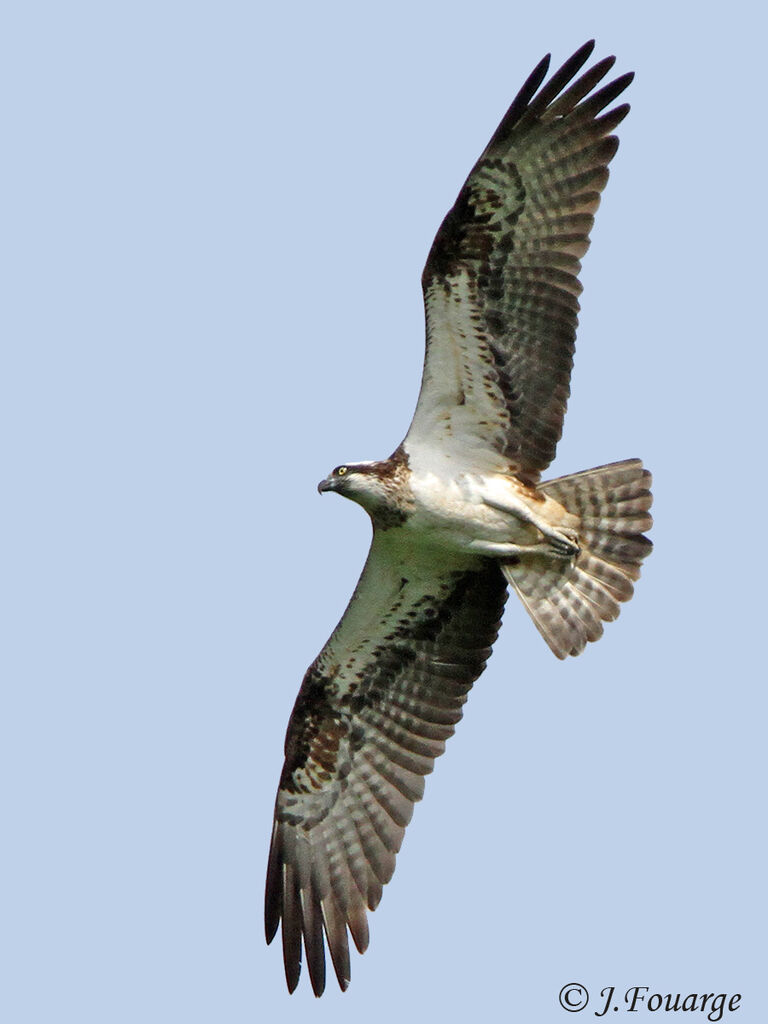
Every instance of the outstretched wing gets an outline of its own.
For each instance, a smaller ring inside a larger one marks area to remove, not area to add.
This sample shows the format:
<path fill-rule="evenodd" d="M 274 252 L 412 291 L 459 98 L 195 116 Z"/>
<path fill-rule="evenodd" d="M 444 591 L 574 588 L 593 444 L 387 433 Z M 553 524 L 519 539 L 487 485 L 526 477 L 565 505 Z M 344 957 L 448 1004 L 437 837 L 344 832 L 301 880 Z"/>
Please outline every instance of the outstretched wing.
<path fill-rule="evenodd" d="M 344 617 L 303 681 L 289 724 L 285 746 L 285 762 L 278 791 L 266 886 L 265 917 L 267 940 L 272 941 L 281 919 L 285 973 L 291 992 L 299 981 L 303 943 L 314 993 L 320 996 L 325 986 L 324 931 L 339 984 L 345 990 L 350 980 L 348 928 L 360 953 L 368 944 L 366 908 L 375 909 L 394 870 L 396 856 L 415 802 L 423 795 L 424 779 L 460 719 L 467 692 L 484 667 L 497 634 L 507 590 L 497 565 L 485 561 L 441 570 L 414 564 L 412 550 L 405 560 L 395 550 L 396 529 L 375 535 L 366 566 Z"/>
<path fill-rule="evenodd" d="M 573 81 L 593 50 L 592 41 L 581 48 L 539 89 L 548 69 L 549 57 L 542 60 L 520 91 L 461 190 L 455 204 L 442 223 L 429 254 L 422 280 L 426 308 L 427 348 L 421 392 L 405 445 L 413 467 L 443 458 L 458 458 L 475 466 L 509 470 L 533 484 L 554 457 L 567 403 L 577 324 L 580 260 L 588 248 L 593 219 L 619 141 L 610 133 L 629 112 L 627 103 L 602 112 L 628 85 L 633 76 L 627 73 L 594 92 L 616 59 L 607 57 Z"/>

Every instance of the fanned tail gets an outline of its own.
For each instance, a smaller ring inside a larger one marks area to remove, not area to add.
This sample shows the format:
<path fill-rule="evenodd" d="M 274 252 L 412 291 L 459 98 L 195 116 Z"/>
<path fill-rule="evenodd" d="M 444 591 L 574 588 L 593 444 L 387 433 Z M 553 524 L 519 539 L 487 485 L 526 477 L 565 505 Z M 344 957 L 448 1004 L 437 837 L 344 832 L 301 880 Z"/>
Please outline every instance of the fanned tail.
<path fill-rule="evenodd" d="M 642 533 L 653 525 L 649 510 L 652 504 L 651 477 L 638 458 L 599 467 L 546 482 L 538 488 L 579 518 L 578 532 L 580 552 L 573 562 L 559 561 L 544 555 L 523 556 L 514 562 L 502 564 L 503 573 L 522 601 L 545 640 L 558 658 L 580 654 L 587 642 L 597 640 L 603 633 L 603 622 L 617 619 L 621 602 L 629 600 L 633 593 L 633 582 L 639 578 L 641 562 L 651 552 L 652 544 Z"/>

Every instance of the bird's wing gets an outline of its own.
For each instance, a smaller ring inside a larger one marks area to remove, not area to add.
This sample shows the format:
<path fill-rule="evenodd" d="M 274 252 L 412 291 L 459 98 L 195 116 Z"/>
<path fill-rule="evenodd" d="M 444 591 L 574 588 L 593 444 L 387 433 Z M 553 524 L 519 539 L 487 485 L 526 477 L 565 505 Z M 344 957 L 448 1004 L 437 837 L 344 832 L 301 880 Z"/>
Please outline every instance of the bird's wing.
<path fill-rule="evenodd" d="M 318 658 L 307 671 L 290 719 L 285 744 L 285 762 L 278 791 L 266 886 L 265 917 L 267 940 L 271 942 L 282 918 L 283 953 L 288 987 L 292 992 L 299 980 L 303 943 L 313 989 L 319 996 L 325 985 L 324 931 L 339 984 L 346 989 L 350 976 L 348 929 L 361 953 L 368 943 L 366 908 L 375 909 L 394 870 L 395 859 L 415 802 L 423 795 L 424 779 L 460 719 L 467 692 L 484 667 L 497 634 L 507 590 L 497 565 L 483 561 L 439 569 L 409 553 L 401 557 L 387 538 L 399 530 L 376 533 L 366 565 L 346 613 Z"/>
<path fill-rule="evenodd" d="M 630 110 L 626 103 L 604 111 L 633 78 L 629 73 L 596 90 L 615 60 L 607 57 L 576 78 L 595 45 L 588 42 L 540 88 L 550 61 L 544 58 L 522 88 L 468 178 L 434 240 L 422 277 L 426 311 L 427 347 L 420 397 L 404 446 L 413 462 L 456 457 L 471 465 L 510 470 L 533 484 L 554 457 L 567 403 L 577 324 L 580 260 L 588 248 L 593 219 L 619 141 L 610 134 Z"/>

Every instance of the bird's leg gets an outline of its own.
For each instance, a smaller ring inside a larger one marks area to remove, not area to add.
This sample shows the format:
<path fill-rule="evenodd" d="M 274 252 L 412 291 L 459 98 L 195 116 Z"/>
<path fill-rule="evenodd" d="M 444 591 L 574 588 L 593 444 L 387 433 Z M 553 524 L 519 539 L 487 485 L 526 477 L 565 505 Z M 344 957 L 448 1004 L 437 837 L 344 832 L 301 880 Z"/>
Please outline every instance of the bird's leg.
<path fill-rule="evenodd" d="M 526 545 L 477 539 L 470 541 L 468 547 L 471 552 L 490 557 L 510 558 L 522 555 L 543 554 L 566 559 L 571 559 L 577 556 L 580 550 L 573 531 L 563 531 L 574 537 L 573 543 L 568 537 L 560 537 L 557 533 L 547 537 L 543 540 Z"/>
<path fill-rule="evenodd" d="M 520 548 L 516 551 L 510 550 L 509 554 L 530 553 L 536 549 L 569 559 L 576 557 L 580 551 L 577 531 L 561 526 L 556 528 L 541 516 L 537 515 L 528 505 L 521 502 L 502 502 L 495 498 L 484 497 L 484 502 L 491 507 L 514 516 L 518 519 L 535 527 L 543 536 L 544 540 L 528 546 L 509 545 L 503 544 L 498 546 L 506 548 Z"/>

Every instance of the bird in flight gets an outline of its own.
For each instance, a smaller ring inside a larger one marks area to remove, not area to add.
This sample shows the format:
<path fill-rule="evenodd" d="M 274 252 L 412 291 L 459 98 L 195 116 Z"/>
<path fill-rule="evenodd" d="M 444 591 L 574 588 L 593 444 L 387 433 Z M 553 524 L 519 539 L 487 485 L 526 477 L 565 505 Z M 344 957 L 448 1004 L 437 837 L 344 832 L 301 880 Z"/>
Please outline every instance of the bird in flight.
<path fill-rule="evenodd" d="M 616 60 L 607 56 L 580 74 L 595 46 L 589 41 L 546 81 L 549 55 L 531 73 L 468 177 L 433 241 L 422 277 L 426 316 L 426 354 L 420 395 L 407 436 L 387 460 L 341 464 L 318 486 L 362 504 L 373 522 L 373 539 L 365 567 L 342 619 L 304 677 L 288 726 L 267 871 L 265 922 L 268 943 L 282 924 L 283 959 L 289 991 L 298 986 L 303 951 L 315 995 L 325 988 L 325 944 L 342 990 L 350 981 L 349 934 L 360 953 L 368 946 L 367 909 L 374 910 L 389 879 L 415 802 L 423 796 L 424 781 L 460 719 L 468 690 L 486 667 L 510 586 L 557 658 L 578 654 L 620 613 L 652 545 L 642 533 L 651 526 L 650 475 L 637 458 L 542 482 L 541 475 L 554 458 L 569 394 L 577 321 L 580 265 L 618 140 L 611 134 L 629 111 L 628 104 L 612 105 L 634 77 L 627 73 L 598 88 Z"/>

